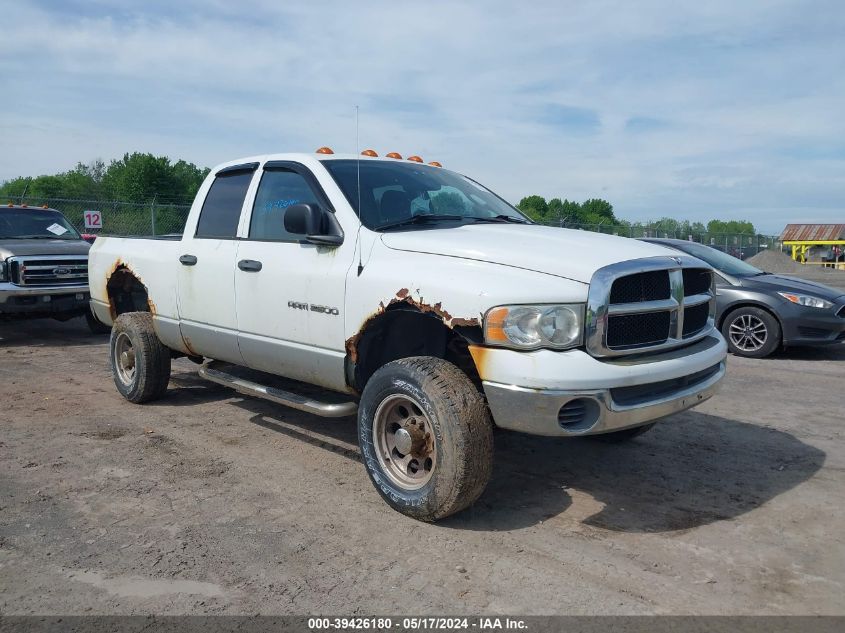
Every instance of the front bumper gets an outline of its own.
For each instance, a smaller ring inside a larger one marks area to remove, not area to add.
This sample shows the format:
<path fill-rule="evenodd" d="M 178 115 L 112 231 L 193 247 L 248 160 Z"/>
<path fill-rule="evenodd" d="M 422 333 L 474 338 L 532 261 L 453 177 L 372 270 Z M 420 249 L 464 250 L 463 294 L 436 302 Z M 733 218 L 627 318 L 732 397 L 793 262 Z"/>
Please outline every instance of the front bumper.
<path fill-rule="evenodd" d="M 0 283 L 0 316 L 8 318 L 27 317 L 31 318 L 83 314 L 87 311 L 90 298 L 88 286 L 21 287 L 10 283 Z"/>
<path fill-rule="evenodd" d="M 779 311 L 779 315 L 783 330 L 783 343 L 787 346 L 813 346 L 845 343 L 845 302 L 840 297 L 833 308 L 821 309 L 799 306 L 789 303 Z"/>
<path fill-rule="evenodd" d="M 497 426 L 531 434 L 549 436 L 574 436 L 606 433 L 642 425 L 700 404 L 715 394 L 725 374 L 726 345 L 721 336 L 715 332 L 693 345 L 656 355 L 601 361 L 580 350 L 557 352 L 546 350 L 527 352 L 477 347 L 471 348 L 493 418 Z"/>

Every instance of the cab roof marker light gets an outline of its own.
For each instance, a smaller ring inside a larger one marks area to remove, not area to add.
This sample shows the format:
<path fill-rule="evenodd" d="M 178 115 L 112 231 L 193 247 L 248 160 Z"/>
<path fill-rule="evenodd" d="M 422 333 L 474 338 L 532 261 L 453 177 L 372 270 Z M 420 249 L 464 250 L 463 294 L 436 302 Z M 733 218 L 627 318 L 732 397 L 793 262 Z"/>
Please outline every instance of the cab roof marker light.
<path fill-rule="evenodd" d="M 430 161 L 428 164 L 428 165 L 436 167 L 441 167 L 442 169 L 442 165 L 440 162 L 436 161 Z"/>
<path fill-rule="evenodd" d="M 424 162 L 422 158 L 416 155 L 414 155 L 407 158 L 408 161 L 414 161 L 412 162 L 422 163 Z"/>
<path fill-rule="evenodd" d="M 366 149 L 360 153 L 362 154 L 360 155 L 371 157 L 378 157 L 378 153 L 374 151 L 376 150 L 370 149 Z"/>
<path fill-rule="evenodd" d="M 326 146 L 324 146 L 317 149 L 315 153 L 320 154 L 324 154 L 329 155 L 334 153 L 332 149 Z"/>
<path fill-rule="evenodd" d="M 401 160 L 402 158 L 401 154 L 400 154 L 396 152 L 390 152 L 385 155 L 389 158 Z"/>

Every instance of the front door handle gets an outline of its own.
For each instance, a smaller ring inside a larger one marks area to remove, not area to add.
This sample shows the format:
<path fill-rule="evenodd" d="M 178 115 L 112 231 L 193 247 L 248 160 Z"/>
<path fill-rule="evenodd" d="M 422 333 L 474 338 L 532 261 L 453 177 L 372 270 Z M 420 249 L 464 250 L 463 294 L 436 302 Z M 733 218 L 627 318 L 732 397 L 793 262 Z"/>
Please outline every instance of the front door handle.
<path fill-rule="evenodd" d="M 244 259 L 238 262 L 238 268 L 243 271 L 248 272 L 259 272 L 262 268 L 262 264 L 260 261 Z"/>
<path fill-rule="evenodd" d="M 189 266 L 193 266 L 198 262 L 197 257 L 193 255 L 186 254 L 179 257 L 179 261 L 184 265 Z"/>

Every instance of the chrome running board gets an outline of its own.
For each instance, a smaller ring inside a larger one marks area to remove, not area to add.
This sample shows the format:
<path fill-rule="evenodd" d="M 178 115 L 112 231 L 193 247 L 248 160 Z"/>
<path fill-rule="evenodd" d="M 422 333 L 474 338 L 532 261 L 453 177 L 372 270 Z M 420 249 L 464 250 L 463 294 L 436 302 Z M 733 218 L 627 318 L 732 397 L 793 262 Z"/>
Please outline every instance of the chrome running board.
<path fill-rule="evenodd" d="M 216 367 L 217 363 L 213 360 L 202 365 L 198 371 L 200 377 L 210 381 L 233 389 L 240 393 L 260 398 L 319 416 L 332 418 L 352 416 L 356 414 L 358 406 L 355 402 L 329 403 L 322 402 L 294 393 L 248 380 L 228 373 Z"/>

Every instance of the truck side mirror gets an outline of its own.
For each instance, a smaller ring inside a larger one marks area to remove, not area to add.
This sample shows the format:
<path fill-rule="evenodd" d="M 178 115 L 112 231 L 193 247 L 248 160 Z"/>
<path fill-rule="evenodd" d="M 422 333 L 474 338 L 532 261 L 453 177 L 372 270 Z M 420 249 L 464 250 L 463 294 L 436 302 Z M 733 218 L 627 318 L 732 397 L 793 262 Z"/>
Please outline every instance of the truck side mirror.
<path fill-rule="evenodd" d="M 343 233 L 334 215 L 315 204 L 308 204 L 303 203 L 291 205 L 287 208 L 284 215 L 284 226 L 286 231 L 293 234 L 304 235 L 308 242 L 320 245 L 335 246 L 342 244 L 343 240 Z"/>

